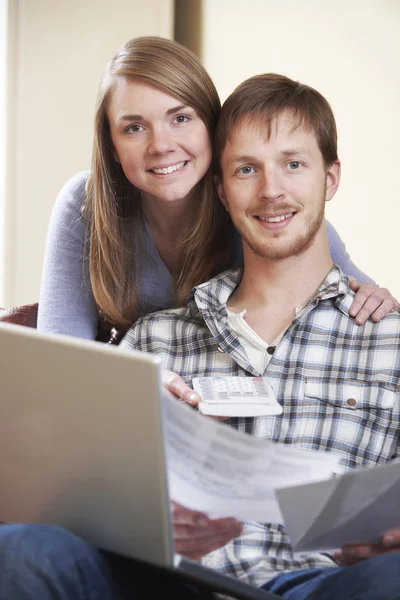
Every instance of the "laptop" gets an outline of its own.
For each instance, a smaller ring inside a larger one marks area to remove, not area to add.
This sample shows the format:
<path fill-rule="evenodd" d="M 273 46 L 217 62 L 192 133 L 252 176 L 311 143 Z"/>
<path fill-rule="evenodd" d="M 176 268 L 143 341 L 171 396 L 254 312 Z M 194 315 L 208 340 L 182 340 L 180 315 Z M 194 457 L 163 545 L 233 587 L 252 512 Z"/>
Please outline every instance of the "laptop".
<path fill-rule="evenodd" d="M 245 600 L 266 600 L 277 596 L 207 568 L 174 552 L 164 449 L 161 371 L 161 360 L 157 356 L 91 341 L 79 340 L 66 336 L 40 333 L 33 329 L 11 324 L 0 323 L 0 479 L 2 486 L 0 497 L 0 519 L 7 522 L 40 522 L 58 525 L 73 532 L 97 547 L 150 563 L 166 569 L 179 569 L 185 573 L 188 580 L 200 582 L 214 591 Z"/>

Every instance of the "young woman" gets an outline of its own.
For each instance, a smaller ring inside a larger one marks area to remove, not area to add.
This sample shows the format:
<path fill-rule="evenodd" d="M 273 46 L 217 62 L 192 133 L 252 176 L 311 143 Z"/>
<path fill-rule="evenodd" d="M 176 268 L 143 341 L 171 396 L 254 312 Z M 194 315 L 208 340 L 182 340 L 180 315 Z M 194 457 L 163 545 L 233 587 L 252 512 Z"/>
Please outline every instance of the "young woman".
<path fill-rule="evenodd" d="M 241 259 L 241 243 L 214 191 L 211 170 L 211 142 L 220 107 L 218 94 L 209 76 L 194 54 L 176 42 L 156 37 L 143 37 L 132 40 L 122 47 L 107 65 L 100 87 L 96 116 L 91 173 L 77 174 L 62 190 L 54 208 L 48 233 L 39 305 L 38 328 L 43 331 L 51 331 L 89 339 L 96 337 L 99 316 L 123 332 L 142 314 L 184 303 L 191 288 L 226 268 L 237 265 Z M 394 302 L 387 290 L 377 289 L 370 283 L 360 289 L 353 307 L 356 313 L 364 304 L 359 320 L 364 320 L 379 307 L 381 317 L 393 308 Z M 363 282 L 369 281 L 351 262 L 336 231 L 328 224 L 329 241 L 333 258 L 345 272 Z"/>

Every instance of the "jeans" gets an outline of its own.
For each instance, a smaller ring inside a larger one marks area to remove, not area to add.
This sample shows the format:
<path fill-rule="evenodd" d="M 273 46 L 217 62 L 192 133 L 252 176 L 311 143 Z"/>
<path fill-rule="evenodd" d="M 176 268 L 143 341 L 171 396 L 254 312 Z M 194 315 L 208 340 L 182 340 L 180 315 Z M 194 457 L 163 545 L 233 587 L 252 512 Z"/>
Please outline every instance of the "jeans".
<path fill-rule="evenodd" d="M 0 527 L 0 600 L 133 600 L 156 600 L 171 596 L 175 600 L 209 600 L 213 597 L 208 590 L 184 580 L 184 576 L 110 553 L 97 550 L 73 534 L 52 526 L 51 525 L 4 525 Z M 400 554 L 390 554 L 368 560 L 351 567 L 340 567 L 294 571 L 277 576 L 266 584 L 265 588 L 288 600 L 400 600 Z"/>

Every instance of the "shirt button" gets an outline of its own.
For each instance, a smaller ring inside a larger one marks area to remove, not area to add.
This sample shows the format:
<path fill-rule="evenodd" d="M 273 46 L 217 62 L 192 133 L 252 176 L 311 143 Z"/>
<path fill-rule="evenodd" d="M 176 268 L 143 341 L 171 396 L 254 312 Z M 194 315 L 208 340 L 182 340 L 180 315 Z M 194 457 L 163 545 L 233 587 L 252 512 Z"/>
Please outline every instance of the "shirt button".
<path fill-rule="evenodd" d="M 218 345 L 217 350 L 218 352 L 223 353 L 224 353 L 224 350 L 219 346 Z"/>
<path fill-rule="evenodd" d="M 357 405 L 356 399 L 352 398 L 348 398 L 350 399 L 347 399 L 347 403 L 348 405 L 353 407 Z"/>
<path fill-rule="evenodd" d="M 275 351 L 275 347 L 273 346 L 269 346 L 266 351 L 267 351 L 268 354 L 273 355 Z"/>

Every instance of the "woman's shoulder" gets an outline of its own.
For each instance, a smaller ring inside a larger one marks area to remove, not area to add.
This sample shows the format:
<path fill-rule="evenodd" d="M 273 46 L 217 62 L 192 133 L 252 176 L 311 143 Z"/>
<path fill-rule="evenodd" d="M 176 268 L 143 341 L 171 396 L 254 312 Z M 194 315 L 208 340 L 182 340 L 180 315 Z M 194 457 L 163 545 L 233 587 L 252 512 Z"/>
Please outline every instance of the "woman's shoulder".
<path fill-rule="evenodd" d="M 86 198 L 86 183 L 89 175 L 89 171 L 79 172 L 66 182 L 59 193 L 53 208 L 49 226 L 49 235 L 54 234 L 58 240 L 63 239 L 62 236 L 67 235 L 68 239 L 71 236 L 77 239 L 81 240 L 83 235 L 83 228 L 82 207 Z"/>
<path fill-rule="evenodd" d="M 86 196 L 86 185 L 90 172 L 88 171 L 79 172 L 67 181 L 61 189 L 58 196 L 57 201 L 64 202 L 68 202 L 69 204 L 78 206 L 80 209 L 85 200 Z"/>

